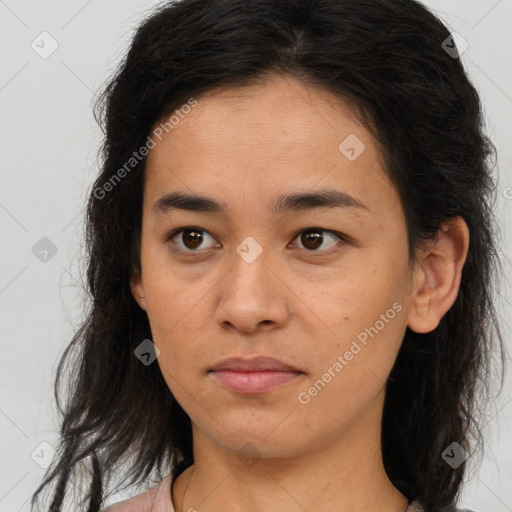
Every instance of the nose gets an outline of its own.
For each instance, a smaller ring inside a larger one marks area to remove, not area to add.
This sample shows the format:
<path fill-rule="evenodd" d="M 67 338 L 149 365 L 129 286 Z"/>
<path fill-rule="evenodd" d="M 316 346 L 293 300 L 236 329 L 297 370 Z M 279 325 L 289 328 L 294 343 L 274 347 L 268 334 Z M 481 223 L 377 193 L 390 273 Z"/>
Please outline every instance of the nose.
<path fill-rule="evenodd" d="M 281 277 L 278 266 L 275 261 L 272 261 L 270 249 L 265 249 L 254 259 L 245 257 L 244 253 L 234 251 L 231 257 L 231 269 L 220 282 L 220 296 L 216 312 L 216 321 L 222 328 L 237 330 L 246 333 L 251 333 L 261 328 L 270 329 L 285 325 L 289 316 L 289 306 L 288 302 L 291 292 Z"/>

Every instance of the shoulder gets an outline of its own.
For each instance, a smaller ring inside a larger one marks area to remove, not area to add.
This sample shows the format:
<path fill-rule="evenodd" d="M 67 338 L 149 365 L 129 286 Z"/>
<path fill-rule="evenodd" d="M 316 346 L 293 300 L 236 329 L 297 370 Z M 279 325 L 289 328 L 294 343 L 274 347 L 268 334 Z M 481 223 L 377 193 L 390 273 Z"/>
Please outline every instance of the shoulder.
<path fill-rule="evenodd" d="M 105 509 L 103 509 L 99 512 L 174 512 L 170 495 L 171 475 L 168 475 L 156 485 L 149 488 L 145 491 L 131 498 L 114 504 Z"/>

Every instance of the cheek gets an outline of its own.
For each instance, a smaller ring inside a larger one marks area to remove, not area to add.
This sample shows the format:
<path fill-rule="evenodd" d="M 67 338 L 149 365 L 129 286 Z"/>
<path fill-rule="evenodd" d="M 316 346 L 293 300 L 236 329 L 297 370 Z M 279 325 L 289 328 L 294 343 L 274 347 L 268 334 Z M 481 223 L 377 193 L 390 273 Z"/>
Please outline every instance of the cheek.
<path fill-rule="evenodd" d="M 386 327 L 391 323 L 396 324 L 395 318 L 400 319 L 404 315 L 398 315 L 398 309 L 404 309 L 403 304 L 407 288 L 407 282 L 403 270 L 390 262 L 367 262 L 354 266 L 344 272 L 342 278 L 332 279 L 323 283 L 321 293 L 310 294 L 309 298 L 303 291 L 302 297 L 306 303 L 310 302 L 312 310 L 319 315 L 328 327 L 333 335 L 340 334 L 342 339 L 355 336 L 365 329 L 372 326 L 384 316 L 384 320 Z M 307 290 L 305 283 L 302 290 Z M 379 321 L 378 328 L 382 325 Z"/>
<path fill-rule="evenodd" d="M 219 279 L 207 278 L 193 281 L 185 280 L 176 269 L 171 268 L 169 261 L 161 253 L 148 251 L 142 258 L 144 288 L 146 299 L 147 313 L 154 343 L 161 351 L 158 361 L 161 367 L 176 376 L 186 374 L 185 370 L 189 368 L 188 375 L 193 376 L 192 370 L 197 366 L 197 359 L 205 347 L 201 345 L 200 340 L 206 337 L 199 335 L 211 329 L 211 320 L 212 316 L 211 307 L 208 302 L 208 293 Z"/>
<path fill-rule="evenodd" d="M 201 309 L 204 305 L 208 289 L 214 285 L 214 278 L 196 279 L 187 272 L 180 271 L 180 267 L 172 262 L 166 246 L 156 244 L 146 246 L 142 254 L 142 262 L 144 289 L 146 297 L 147 311 L 150 322 L 155 326 L 154 335 L 171 334 L 173 330 L 180 329 L 197 324 L 198 319 L 202 318 Z"/>
<path fill-rule="evenodd" d="M 378 313 L 377 315 L 366 312 L 354 320 L 345 320 L 345 324 L 336 331 L 337 337 L 331 336 L 331 343 L 316 344 L 315 362 L 311 364 L 315 368 L 295 398 L 300 405 L 302 412 L 310 418 L 312 429 L 345 425 L 361 415 L 377 397 L 385 392 L 385 384 L 394 363 L 404 335 L 406 321 L 404 308 L 397 302 L 389 307 L 381 309 L 380 302 L 376 301 L 377 306 L 370 304 L 369 310 Z M 317 422 L 315 418 L 323 418 L 322 422 Z M 383 317 L 379 316 L 379 311 L 383 311 Z"/>
<path fill-rule="evenodd" d="M 314 364 L 314 377 L 329 379 L 328 370 L 337 375 L 331 380 L 346 389 L 362 389 L 370 382 L 383 385 L 395 360 L 403 339 L 407 323 L 406 307 L 404 301 L 407 282 L 403 271 L 393 262 L 378 264 L 366 265 L 364 270 L 347 273 L 347 277 L 323 287 L 322 293 L 313 300 L 312 311 L 318 312 L 324 326 L 322 341 L 316 344 L 317 355 Z M 333 366 L 338 360 L 338 356 L 343 359 L 343 370 L 336 372 Z M 315 337 L 314 328 L 308 334 L 314 339 L 318 339 L 318 331 Z"/>

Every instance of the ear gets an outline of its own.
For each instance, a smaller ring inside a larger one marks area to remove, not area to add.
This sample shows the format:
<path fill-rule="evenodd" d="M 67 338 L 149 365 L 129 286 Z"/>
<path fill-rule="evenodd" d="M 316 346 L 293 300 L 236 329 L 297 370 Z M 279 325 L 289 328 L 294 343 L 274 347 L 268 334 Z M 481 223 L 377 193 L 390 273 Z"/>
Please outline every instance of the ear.
<path fill-rule="evenodd" d="M 424 250 L 415 264 L 413 280 L 413 289 L 408 317 L 408 327 L 418 333 L 426 333 L 435 329 L 442 318 L 455 302 L 459 290 L 462 271 L 467 255 L 469 244 L 469 230 L 465 221 L 459 216 L 451 219 L 443 224 L 439 232 L 439 238 L 428 249 Z"/>
<path fill-rule="evenodd" d="M 141 275 L 137 271 L 133 271 L 132 276 L 130 282 L 130 286 L 132 294 L 135 299 L 141 308 L 145 311 L 147 311 L 147 307 L 145 298 L 145 294 Z"/>

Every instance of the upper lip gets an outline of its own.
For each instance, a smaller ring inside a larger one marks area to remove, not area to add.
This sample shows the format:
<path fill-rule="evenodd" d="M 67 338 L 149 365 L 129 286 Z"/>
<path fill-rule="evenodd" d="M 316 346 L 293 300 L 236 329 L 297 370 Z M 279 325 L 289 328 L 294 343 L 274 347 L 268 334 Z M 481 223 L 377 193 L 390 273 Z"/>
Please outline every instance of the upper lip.
<path fill-rule="evenodd" d="M 222 360 L 215 365 L 210 371 L 229 370 L 250 372 L 251 371 L 290 371 L 303 373 L 297 369 L 275 358 L 264 356 L 258 356 L 250 358 L 232 357 Z"/>

